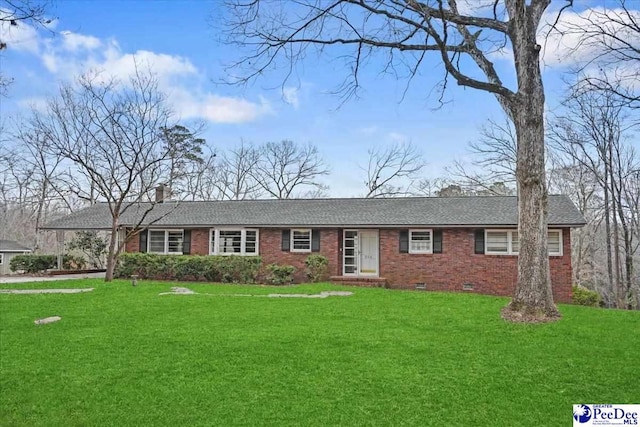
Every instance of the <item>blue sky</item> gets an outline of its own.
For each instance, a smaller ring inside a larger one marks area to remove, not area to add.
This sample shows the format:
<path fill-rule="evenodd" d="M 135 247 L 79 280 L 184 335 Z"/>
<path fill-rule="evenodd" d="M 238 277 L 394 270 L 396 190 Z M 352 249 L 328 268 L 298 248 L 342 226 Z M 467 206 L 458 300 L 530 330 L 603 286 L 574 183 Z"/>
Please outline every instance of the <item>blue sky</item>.
<path fill-rule="evenodd" d="M 429 178 L 444 177 L 444 168 L 456 159 L 469 160 L 466 144 L 478 138 L 478 128 L 490 118 L 501 119 L 501 110 L 492 95 L 469 89 L 459 88 L 451 81 L 446 97 L 451 103 L 439 106 L 437 90 L 432 92 L 433 85 L 442 79 L 442 69 L 434 55 L 420 78 L 414 81 L 407 95 L 402 99 L 405 82 L 379 75 L 375 66 L 365 72 L 362 96 L 340 106 L 340 100 L 330 93 L 342 79 L 341 64 L 328 56 L 321 60 L 311 59 L 303 65 L 295 80 L 282 88 L 280 76 L 274 73 L 245 88 L 215 83 L 224 78 L 224 65 L 239 57 L 237 49 L 218 42 L 216 22 L 220 20 L 222 4 L 218 1 L 101 1 L 59 0 L 48 11 L 57 20 L 51 31 L 28 29 L 12 33 L 9 45 L 0 58 L 3 73 L 15 78 L 7 99 L 0 98 L 2 119 L 11 120 L 29 105 L 38 105 L 44 98 L 55 93 L 58 82 L 69 80 L 89 67 L 103 67 L 117 74 L 126 73 L 131 67 L 133 54 L 144 62 L 152 63 L 179 116 L 184 119 L 204 119 L 207 123 L 205 137 L 214 148 L 222 150 L 238 144 L 243 139 L 257 144 L 285 139 L 316 144 L 333 172 L 325 180 L 333 196 L 355 196 L 364 193 L 364 174 L 357 166 L 366 164 L 368 148 L 385 146 L 397 141 L 410 141 L 420 148 L 428 163 L 423 175 Z M 552 42 L 545 57 L 544 74 L 548 106 L 553 108 L 562 92 L 561 75 L 573 63 L 565 58 L 567 44 Z M 497 69 L 504 71 L 513 67 L 507 59 L 496 58 Z M 567 15 L 567 20 L 597 3 L 584 1 L 580 6 L 584 9 Z"/>

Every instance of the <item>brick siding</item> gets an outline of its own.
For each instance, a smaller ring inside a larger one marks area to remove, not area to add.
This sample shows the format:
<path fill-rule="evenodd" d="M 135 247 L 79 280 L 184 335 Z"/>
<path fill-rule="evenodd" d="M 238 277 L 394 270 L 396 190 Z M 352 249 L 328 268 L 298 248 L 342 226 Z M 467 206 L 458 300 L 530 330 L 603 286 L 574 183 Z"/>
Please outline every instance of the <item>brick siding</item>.
<path fill-rule="evenodd" d="M 390 287 L 397 288 L 415 289 L 417 283 L 424 283 L 427 290 L 452 291 L 462 291 L 464 283 L 473 285 L 473 292 L 501 296 L 513 296 L 517 279 L 517 256 L 509 255 L 496 255 L 474 254 L 474 229 L 443 229 L 443 254 L 412 254 L 399 252 L 399 230 L 380 229 L 380 275 L 386 278 Z M 571 284 L 572 276 L 570 230 L 566 227 L 563 231 L 563 256 L 550 256 L 550 265 L 554 299 L 558 302 L 571 302 Z"/>
<path fill-rule="evenodd" d="M 379 229 L 379 276 L 385 278 L 388 287 L 402 289 L 415 289 L 417 284 L 425 284 L 426 290 L 449 291 L 463 291 L 463 284 L 473 284 L 473 290 L 469 292 L 501 296 L 512 296 L 517 279 L 517 256 L 474 254 L 474 230 L 469 228 L 443 229 L 443 254 L 412 254 L 399 252 L 399 229 Z M 296 268 L 295 281 L 300 282 L 306 281 L 304 260 L 311 253 L 298 253 L 281 250 L 282 229 L 264 229 L 259 230 L 259 251 L 265 264 L 275 263 L 292 265 Z M 550 256 L 550 264 L 554 298 L 556 302 L 570 302 L 572 274 L 570 228 L 563 228 L 563 256 Z M 326 256 L 329 261 L 329 275 L 336 276 L 342 275 L 342 270 L 340 229 L 322 229 L 320 235 L 321 241 L 319 254 Z M 209 229 L 193 229 L 191 236 L 191 254 L 207 255 L 209 251 Z M 138 252 L 139 240 L 136 234 L 127 243 L 126 252 Z"/>

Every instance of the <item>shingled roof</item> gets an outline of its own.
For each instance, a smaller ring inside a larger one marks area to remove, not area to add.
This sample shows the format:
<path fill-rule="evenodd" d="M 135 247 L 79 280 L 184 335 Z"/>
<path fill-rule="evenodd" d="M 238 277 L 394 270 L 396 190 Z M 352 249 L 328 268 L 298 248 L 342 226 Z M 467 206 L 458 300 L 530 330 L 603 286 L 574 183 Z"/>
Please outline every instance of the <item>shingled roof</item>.
<path fill-rule="evenodd" d="M 470 197 L 428 198 L 420 197 L 377 199 L 347 198 L 339 199 L 308 199 L 172 202 L 157 204 L 142 223 L 157 228 L 168 227 L 185 228 L 225 226 L 264 227 L 405 227 L 418 226 L 441 227 L 517 226 L 517 197 L 493 197 Z M 46 224 L 42 229 L 59 230 L 89 230 L 110 229 L 111 219 L 107 203 L 99 203 Z M 567 196 L 549 196 L 549 226 L 583 226 L 586 220 Z M 141 203 L 130 206 L 121 219 L 120 226 L 135 226 L 141 216 L 149 207 L 150 203 Z"/>
<path fill-rule="evenodd" d="M 15 241 L 9 240 L 0 240 L 0 252 L 31 252 L 32 249 Z"/>

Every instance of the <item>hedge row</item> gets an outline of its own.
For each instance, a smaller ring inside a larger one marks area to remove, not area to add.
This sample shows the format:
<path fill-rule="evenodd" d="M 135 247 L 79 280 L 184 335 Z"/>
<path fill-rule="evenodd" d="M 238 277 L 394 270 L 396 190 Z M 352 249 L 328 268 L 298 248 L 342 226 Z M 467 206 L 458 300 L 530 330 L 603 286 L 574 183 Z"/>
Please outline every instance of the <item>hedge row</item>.
<path fill-rule="evenodd" d="M 57 255 L 17 255 L 11 259 L 9 266 L 11 271 L 15 272 L 19 271 L 23 271 L 27 273 L 36 273 L 57 268 Z M 65 254 L 63 257 L 63 269 L 83 269 L 87 263 L 82 257 Z"/>
<path fill-rule="evenodd" d="M 135 274 L 142 279 L 219 282 L 230 283 L 254 283 L 258 276 L 261 264 L 261 257 L 230 256 L 162 255 L 143 253 L 126 253 L 121 255 L 114 276 L 120 278 L 128 278 Z"/>

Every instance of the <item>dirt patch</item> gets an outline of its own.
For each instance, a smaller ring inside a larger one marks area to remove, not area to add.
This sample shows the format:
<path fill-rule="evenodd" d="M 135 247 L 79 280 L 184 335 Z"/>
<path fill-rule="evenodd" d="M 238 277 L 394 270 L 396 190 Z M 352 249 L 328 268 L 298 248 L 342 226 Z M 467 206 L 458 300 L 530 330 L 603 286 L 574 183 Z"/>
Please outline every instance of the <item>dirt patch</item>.
<path fill-rule="evenodd" d="M 77 288 L 75 289 L 1 289 L 0 294 L 72 294 L 89 292 L 94 290 L 94 288 Z"/>
<path fill-rule="evenodd" d="M 518 311 L 513 310 L 509 307 L 504 307 L 501 311 L 501 317 L 506 321 L 513 323 L 533 323 L 531 324 L 554 322 L 560 320 L 561 316 L 559 314 L 557 315 L 550 316 L 543 313 L 525 313 Z"/>

